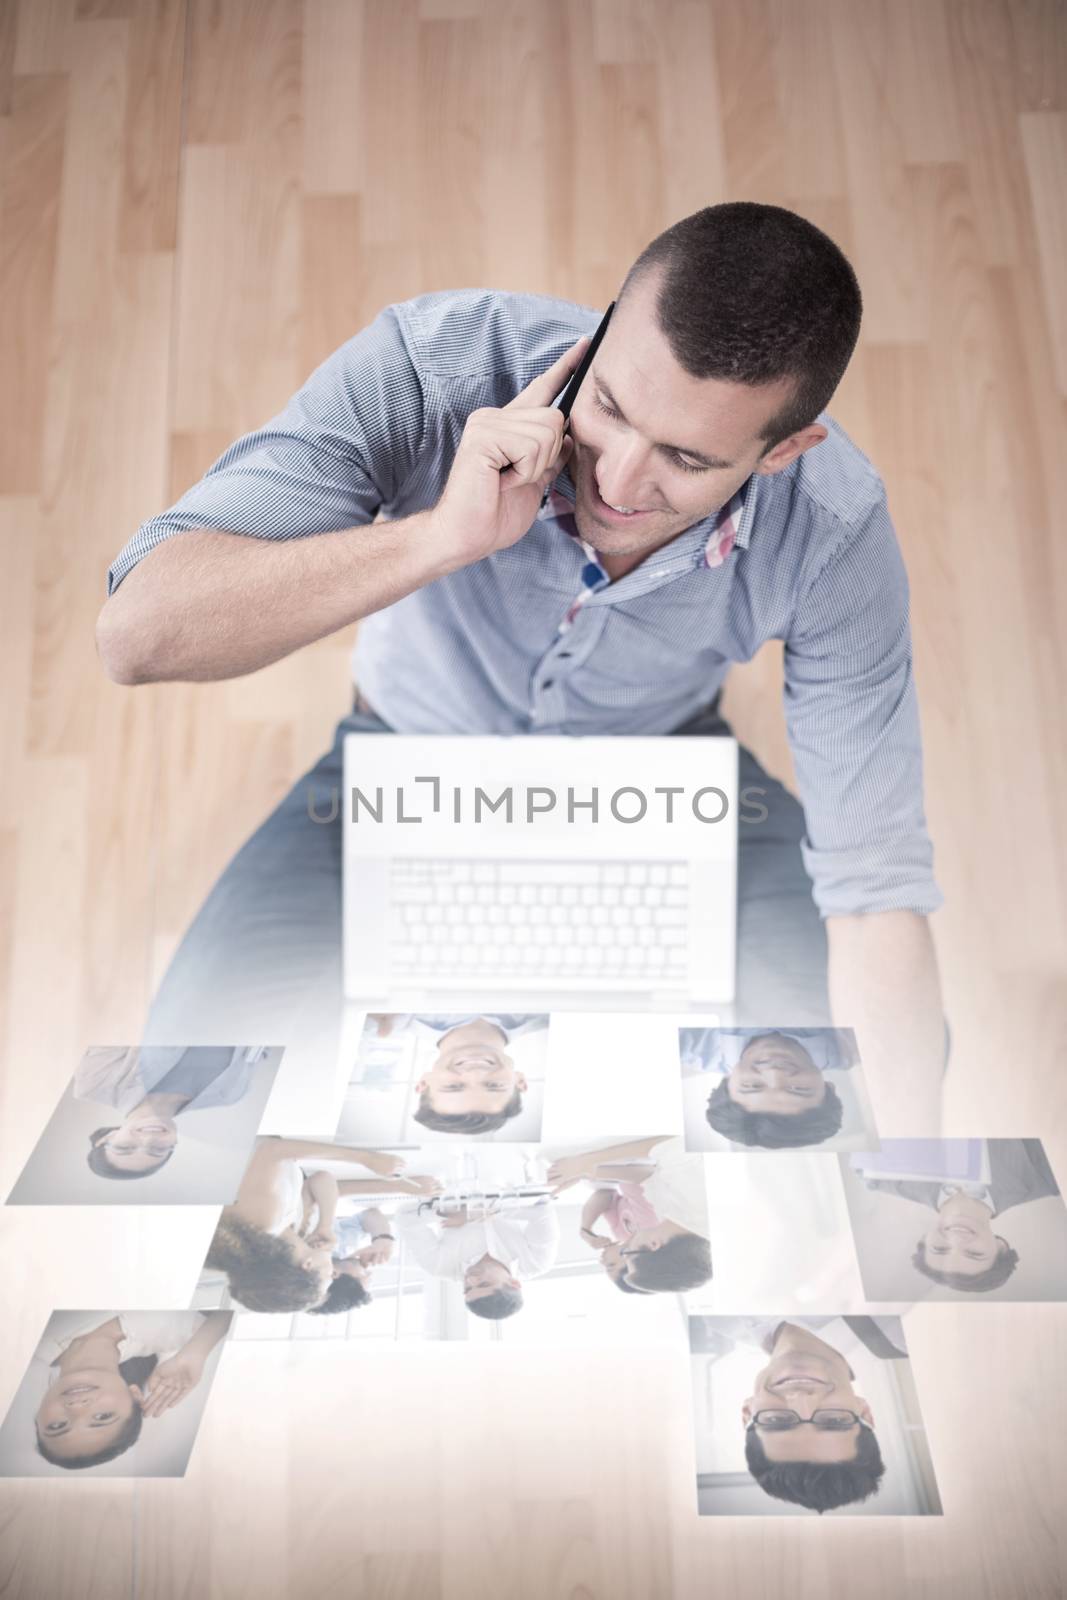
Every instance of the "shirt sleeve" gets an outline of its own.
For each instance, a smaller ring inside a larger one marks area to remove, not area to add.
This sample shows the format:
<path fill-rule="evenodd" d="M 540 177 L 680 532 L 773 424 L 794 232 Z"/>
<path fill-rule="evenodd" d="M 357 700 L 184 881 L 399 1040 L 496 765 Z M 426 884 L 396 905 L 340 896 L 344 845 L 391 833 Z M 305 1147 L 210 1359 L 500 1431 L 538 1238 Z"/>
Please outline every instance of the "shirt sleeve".
<path fill-rule="evenodd" d="M 423 389 L 407 342 L 398 305 L 389 307 L 318 367 L 278 415 L 236 441 L 170 509 L 144 523 L 116 558 L 108 573 L 109 595 L 148 551 L 176 533 L 193 530 L 218 529 L 254 537 L 284 540 L 371 523 L 380 508 L 394 497 L 418 458 L 424 423 Z"/>
<path fill-rule="evenodd" d="M 555 1205 L 548 1200 L 534 1206 L 530 1212 L 525 1212 L 522 1224 L 522 1247 L 518 1256 L 518 1270 L 521 1275 L 536 1276 L 545 1272 L 552 1266 L 558 1253 L 560 1237 L 560 1227 Z"/>
<path fill-rule="evenodd" d="M 442 1242 L 433 1228 L 416 1214 L 408 1212 L 397 1212 L 393 1218 L 394 1228 L 400 1240 L 419 1266 L 430 1275 L 438 1275 L 441 1271 L 441 1252 Z"/>
<path fill-rule="evenodd" d="M 785 646 L 785 714 L 805 816 L 806 835 L 800 847 L 821 916 L 905 909 L 927 914 L 943 903 L 932 871 L 932 851 L 923 811 L 921 738 L 912 663 L 907 575 L 888 513 L 883 487 L 870 513 L 857 527 L 844 529 L 842 539 L 801 596 Z"/>

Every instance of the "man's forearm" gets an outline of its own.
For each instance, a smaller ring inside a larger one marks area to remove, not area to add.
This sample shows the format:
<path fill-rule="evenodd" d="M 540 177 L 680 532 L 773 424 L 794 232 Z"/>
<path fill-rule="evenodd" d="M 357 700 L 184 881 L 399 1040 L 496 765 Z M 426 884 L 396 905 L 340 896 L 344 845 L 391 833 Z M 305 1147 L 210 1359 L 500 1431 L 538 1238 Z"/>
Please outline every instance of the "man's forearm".
<path fill-rule="evenodd" d="M 884 1135 L 937 1134 L 940 1130 L 945 1028 L 937 961 L 928 920 L 915 912 L 897 911 L 827 919 L 830 1001 L 835 1024 L 854 1028 L 862 1064 L 870 1087 L 879 1131 Z"/>
<path fill-rule="evenodd" d="M 275 540 L 212 530 L 196 530 L 174 535 L 145 555 L 106 602 L 97 622 L 97 646 L 105 670 L 115 681 L 126 684 L 178 680 L 207 682 L 251 673 L 390 604 L 462 564 L 430 511 L 406 518 L 288 540 Z"/>

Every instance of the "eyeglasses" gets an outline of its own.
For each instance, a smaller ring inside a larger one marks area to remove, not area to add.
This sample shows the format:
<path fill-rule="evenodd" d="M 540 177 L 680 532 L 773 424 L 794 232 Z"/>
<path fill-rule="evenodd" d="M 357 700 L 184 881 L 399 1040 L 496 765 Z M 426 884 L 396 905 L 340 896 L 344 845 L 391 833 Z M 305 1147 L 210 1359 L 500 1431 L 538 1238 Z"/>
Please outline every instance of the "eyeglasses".
<path fill-rule="evenodd" d="M 819 1431 L 847 1431 L 857 1424 L 866 1425 L 858 1414 L 848 1408 L 823 1408 L 815 1410 L 811 1418 L 802 1418 L 793 1409 L 762 1409 L 754 1414 L 751 1425 L 768 1432 L 784 1432 L 809 1423 Z"/>

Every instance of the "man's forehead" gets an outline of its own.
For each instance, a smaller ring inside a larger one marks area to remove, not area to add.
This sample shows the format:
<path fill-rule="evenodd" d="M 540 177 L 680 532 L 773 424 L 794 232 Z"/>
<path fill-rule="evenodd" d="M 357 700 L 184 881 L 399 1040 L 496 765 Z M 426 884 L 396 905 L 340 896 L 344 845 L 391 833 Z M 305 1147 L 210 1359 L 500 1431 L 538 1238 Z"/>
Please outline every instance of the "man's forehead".
<path fill-rule="evenodd" d="M 595 384 L 606 385 L 628 418 L 655 442 L 687 447 L 694 452 L 734 457 L 746 453 L 767 422 L 788 401 L 794 384 L 788 378 L 760 386 L 693 376 L 677 360 L 658 321 L 655 300 L 655 276 L 651 275 L 629 287 L 618 305 L 589 373 Z"/>

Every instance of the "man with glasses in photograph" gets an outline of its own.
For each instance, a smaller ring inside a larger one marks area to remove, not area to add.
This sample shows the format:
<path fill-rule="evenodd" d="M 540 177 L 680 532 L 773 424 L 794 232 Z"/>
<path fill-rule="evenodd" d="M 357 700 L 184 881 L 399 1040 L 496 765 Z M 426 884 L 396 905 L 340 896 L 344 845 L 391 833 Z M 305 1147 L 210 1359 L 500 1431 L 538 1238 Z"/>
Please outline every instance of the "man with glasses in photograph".
<path fill-rule="evenodd" d="M 906 1351 L 895 1344 L 896 1318 L 819 1316 L 793 1320 L 767 1318 L 691 1319 L 691 1347 L 694 1353 L 725 1355 L 739 1343 L 756 1344 L 771 1359 L 755 1376 L 751 1394 L 742 1405 L 746 1462 L 753 1477 L 767 1495 L 822 1513 L 876 1495 L 885 1470 L 875 1431 L 875 1420 L 868 1402 L 854 1392 L 855 1372 L 831 1340 L 852 1343 L 857 1336 L 872 1354 L 883 1359 L 906 1359 Z"/>

